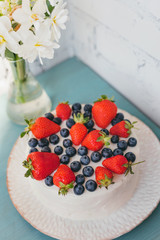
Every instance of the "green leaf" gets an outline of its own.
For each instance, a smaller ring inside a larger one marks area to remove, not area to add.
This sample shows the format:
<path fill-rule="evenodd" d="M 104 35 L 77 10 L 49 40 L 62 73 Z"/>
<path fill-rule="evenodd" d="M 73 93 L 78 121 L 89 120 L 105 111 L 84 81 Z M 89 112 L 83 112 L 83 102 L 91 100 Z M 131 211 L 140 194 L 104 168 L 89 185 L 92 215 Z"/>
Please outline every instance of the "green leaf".
<path fill-rule="evenodd" d="M 5 52 L 5 56 L 8 60 L 12 61 L 17 60 L 14 58 L 16 58 L 14 53 L 9 50 L 6 48 Z"/>
<path fill-rule="evenodd" d="M 30 121 L 26 119 L 24 119 L 27 124 L 29 125 L 30 123 Z"/>
<path fill-rule="evenodd" d="M 31 170 L 29 168 L 25 174 L 25 177 L 28 177 L 32 175 Z"/>
<path fill-rule="evenodd" d="M 20 138 L 23 138 L 25 136 L 26 132 L 22 132 L 20 135 Z"/>
<path fill-rule="evenodd" d="M 97 138 L 97 142 L 103 141 L 105 139 L 103 138 L 105 137 L 101 136 Z"/>
<path fill-rule="evenodd" d="M 51 5 L 49 1 L 50 0 L 46 0 L 46 3 L 50 14 L 51 14 L 54 8 L 55 7 Z M 46 12 L 46 16 L 49 16 L 48 12 L 47 14 Z"/>

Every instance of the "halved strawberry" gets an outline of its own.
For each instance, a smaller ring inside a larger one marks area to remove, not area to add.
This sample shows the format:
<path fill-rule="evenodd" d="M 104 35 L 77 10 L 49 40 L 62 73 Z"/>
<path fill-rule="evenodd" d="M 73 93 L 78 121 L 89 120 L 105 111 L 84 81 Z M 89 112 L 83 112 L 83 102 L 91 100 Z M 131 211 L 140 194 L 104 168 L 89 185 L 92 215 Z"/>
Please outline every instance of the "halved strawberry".
<path fill-rule="evenodd" d="M 65 120 L 69 118 L 71 114 L 71 109 L 68 103 L 68 100 L 67 102 L 63 102 L 58 104 L 56 108 L 56 111 L 57 117 L 62 118 L 60 119 Z"/>
<path fill-rule="evenodd" d="M 123 121 L 120 122 L 113 126 L 110 130 L 110 134 L 114 135 L 118 135 L 118 136 L 126 138 L 130 136 L 131 132 L 131 129 L 134 128 L 134 124 L 138 122 L 136 121 L 135 121 L 132 123 L 131 123 L 128 121 L 123 120 Z"/>
<path fill-rule="evenodd" d="M 113 175 L 111 171 L 103 167 L 99 166 L 97 168 L 96 166 L 95 173 L 97 183 L 101 189 L 101 187 L 109 188 L 107 187 L 114 182 L 112 182 L 113 178 Z"/>

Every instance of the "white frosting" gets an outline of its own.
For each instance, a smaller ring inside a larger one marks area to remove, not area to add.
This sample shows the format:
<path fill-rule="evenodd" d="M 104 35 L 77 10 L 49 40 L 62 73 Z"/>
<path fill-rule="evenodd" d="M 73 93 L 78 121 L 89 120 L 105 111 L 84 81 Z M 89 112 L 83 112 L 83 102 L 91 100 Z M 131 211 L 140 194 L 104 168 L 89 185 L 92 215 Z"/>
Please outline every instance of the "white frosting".
<path fill-rule="evenodd" d="M 46 206 L 52 211 L 58 215 L 75 220 L 84 220 L 97 218 L 102 218 L 114 212 L 128 201 L 132 196 L 138 183 L 139 177 L 138 165 L 133 167 L 134 175 L 129 174 L 128 176 L 114 174 L 113 180 L 116 184 L 111 184 L 108 188 L 108 190 L 104 188 L 98 188 L 93 192 L 89 192 L 85 189 L 84 193 L 79 196 L 74 194 L 73 189 L 70 189 L 66 196 L 58 195 L 58 189 L 56 186 L 48 187 L 45 185 L 44 180 L 38 181 L 30 179 L 30 185 L 33 190 L 33 194 Z M 136 156 L 136 162 L 141 160 L 138 159 L 139 155 L 139 150 L 138 146 L 134 147 L 128 147 L 124 153 L 132 151 Z M 94 169 L 98 166 L 102 166 L 102 162 L 105 158 L 102 157 L 101 161 L 97 163 L 91 161 L 89 165 L 93 167 Z M 128 118 L 132 121 L 134 121 L 134 117 L 121 110 L 119 111 L 124 113 L 125 118 Z M 65 153 L 65 149 L 63 146 L 63 142 L 64 138 L 61 137 L 59 132 L 58 134 L 56 134 L 60 136 L 60 142 L 56 145 L 61 145 L 64 149 L 63 155 Z M 80 160 L 81 155 L 80 157 L 77 153 L 76 156 L 72 157 L 69 164 L 73 161 Z M 109 146 L 112 150 L 117 147 L 116 144 L 112 144 Z M 55 145 L 50 144 L 51 151 L 54 152 Z M 137 138 L 133 128 L 131 136 Z M 66 121 L 63 121 L 61 128 L 66 127 Z M 95 173 L 93 176 L 88 178 L 86 177 L 86 181 L 89 179 L 95 179 Z M 75 175 L 82 173 L 83 166 L 82 164 L 81 170 L 77 173 Z M 89 151 L 88 155 L 90 156 L 93 151 Z M 94 128 L 101 129 L 95 125 Z M 29 137 L 34 137 L 31 133 Z M 110 129 L 111 125 L 106 128 Z M 73 146 L 77 149 L 80 147 Z M 53 111 L 53 112 L 55 116 L 55 111 Z M 124 140 L 121 137 L 120 140 Z M 41 149 L 37 147 L 39 150 Z"/>

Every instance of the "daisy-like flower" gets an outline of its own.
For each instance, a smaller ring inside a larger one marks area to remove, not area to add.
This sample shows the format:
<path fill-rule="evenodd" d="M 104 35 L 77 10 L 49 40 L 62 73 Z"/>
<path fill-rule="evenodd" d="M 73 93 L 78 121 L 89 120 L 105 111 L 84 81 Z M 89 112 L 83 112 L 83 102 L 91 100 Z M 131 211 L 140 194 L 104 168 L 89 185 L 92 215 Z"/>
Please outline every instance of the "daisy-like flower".
<path fill-rule="evenodd" d="M 13 8 L 17 5 L 17 0 L 1 0 L 0 3 L 0 13 L 3 15 L 9 15 L 9 14 Z"/>

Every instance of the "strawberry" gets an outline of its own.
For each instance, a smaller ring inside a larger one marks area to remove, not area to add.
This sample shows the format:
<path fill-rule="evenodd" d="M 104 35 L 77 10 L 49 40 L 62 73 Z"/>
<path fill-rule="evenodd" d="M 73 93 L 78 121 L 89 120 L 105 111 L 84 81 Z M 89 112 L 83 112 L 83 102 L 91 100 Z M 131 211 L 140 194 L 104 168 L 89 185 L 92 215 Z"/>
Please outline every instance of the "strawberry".
<path fill-rule="evenodd" d="M 135 174 L 134 173 L 132 170 L 132 166 L 144 162 L 144 161 L 136 163 L 133 164 L 132 162 L 128 162 L 126 158 L 122 155 L 118 155 L 105 159 L 102 163 L 102 165 L 111 171 L 117 174 L 124 174 L 126 171 L 126 175 L 125 173 L 126 176 L 130 171 L 131 174 Z"/>
<path fill-rule="evenodd" d="M 24 132 L 22 132 L 20 136 L 23 137 L 24 135 L 29 133 L 29 131 L 32 131 L 33 135 L 37 138 L 39 139 L 47 137 L 60 131 L 60 126 L 52 121 L 48 119 L 45 117 L 40 117 L 36 119 L 34 123 L 33 120 L 25 120 L 28 125 L 28 127 L 26 127 Z"/>
<path fill-rule="evenodd" d="M 136 121 L 132 123 L 131 123 L 128 121 L 123 120 L 123 121 L 120 122 L 114 125 L 110 130 L 110 134 L 115 135 L 117 135 L 121 137 L 128 138 L 130 136 L 131 132 L 131 128 L 134 128 L 134 124 L 138 122 Z"/>
<path fill-rule="evenodd" d="M 71 169 L 66 165 L 63 164 L 59 166 L 53 177 L 53 181 L 54 185 L 57 185 L 55 186 L 59 187 L 59 192 L 57 193 L 64 195 L 66 195 L 69 189 L 74 187 L 73 186 L 73 185 L 75 181 L 75 176 Z"/>
<path fill-rule="evenodd" d="M 70 133 L 73 144 L 78 146 L 79 145 L 80 145 L 86 135 L 88 131 L 86 127 L 85 125 L 84 127 L 84 123 L 86 123 L 89 119 L 88 117 L 84 118 L 83 114 L 79 113 L 78 112 L 77 117 L 74 113 L 74 121 L 77 123 L 73 125 L 70 130 Z"/>
<path fill-rule="evenodd" d="M 92 110 L 93 117 L 97 125 L 101 128 L 106 128 L 110 123 L 115 116 L 116 116 L 117 112 L 117 107 L 113 101 L 113 98 L 109 99 L 107 96 L 103 95 L 102 95 L 100 99 L 94 103 Z"/>
<path fill-rule="evenodd" d="M 60 164 L 60 160 L 58 156 L 54 153 L 42 152 L 33 152 L 28 155 L 27 160 L 23 161 L 23 166 L 29 169 L 27 171 L 25 174 L 25 177 L 29 177 L 30 176 L 37 180 L 41 180 L 44 179 L 57 169 Z"/>
<path fill-rule="evenodd" d="M 107 187 L 111 184 L 113 184 L 112 179 L 113 179 L 113 175 L 111 171 L 103 167 L 100 166 L 96 167 L 95 172 L 95 174 L 97 183 L 101 189 L 101 187 L 109 188 Z"/>
<path fill-rule="evenodd" d="M 84 146 L 88 148 L 90 150 L 95 151 L 99 151 L 104 145 L 105 144 L 106 146 L 111 144 L 108 142 L 110 139 L 110 137 L 106 137 L 108 136 L 103 132 L 99 130 L 94 130 L 87 134 L 87 135 L 82 142 L 82 146 Z"/>
<path fill-rule="evenodd" d="M 57 117 L 62 118 L 60 119 L 65 120 L 69 118 L 71 114 L 71 109 L 68 103 L 68 100 L 67 102 L 63 102 L 58 104 L 56 108 L 56 111 Z"/>

